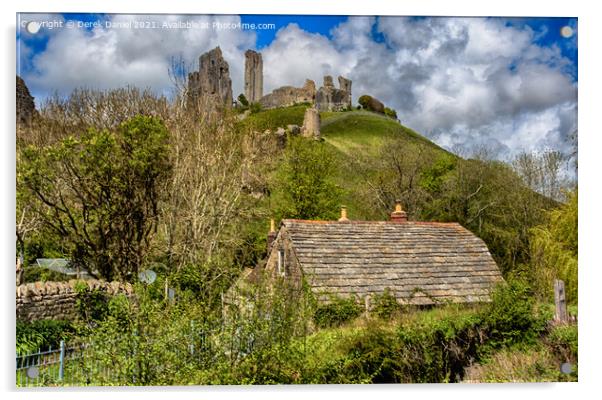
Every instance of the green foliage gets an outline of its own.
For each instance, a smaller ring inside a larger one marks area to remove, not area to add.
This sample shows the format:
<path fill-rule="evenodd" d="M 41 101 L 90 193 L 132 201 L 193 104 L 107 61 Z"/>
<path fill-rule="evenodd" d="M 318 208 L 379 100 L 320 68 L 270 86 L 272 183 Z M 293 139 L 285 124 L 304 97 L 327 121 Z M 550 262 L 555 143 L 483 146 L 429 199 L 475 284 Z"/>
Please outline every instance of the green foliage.
<path fill-rule="evenodd" d="M 46 268 L 35 266 L 29 266 L 24 269 L 23 282 L 26 283 L 38 282 L 39 281 L 43 282 L 52 281 L 57 282 L 61 281 L 63 282 L 67 281 L 71 279 L 68 275 L 61 273 L 57 271 L 50 270 Z"/>
<path fill-rule="evenodd" d="M 342 191 L 334 182 L 333 177 L 337 170 L 336 160 L 324 143 L 307 139 L 302 137 L 289 137 L 283 163 L 277 174 L 274 191 L 274 196 L 276 200 L 275 214 L 279 219 L 286 218 L 309 219 L 334 219 L 338 215 Z"/>
<path fill-rule="evenodd" d="M 384 112 L 385 116 L 386 116 L 393 119 L 397 120 L 397 114 L 395 110 L 387 107 L 385 107 Z"/>
<path fill-rule="evenodd" d="M 568 362 L 575 363 L 578 359 L 578 329 L 576 324 L 574 325 L 564 325 L 553 327 L 546 338 L 546 342 L 551 348 L 554 353 L 560 355 L 563 362 Z"/>
<path fill-rule="evenodd" d="M 247 99 L 244 94 L 240 93 L 238 97 L 238 100 L 243 107 L 245 108 L 249 106 L 249 103 Z"/>
<path fill-rule="evenodd" d="M 251 113 L 251 114 L 255 114 L 259 113 L 262 109 L 262 107 L 260 103 L 258 102 L 254 102 L 249 105 L 249 109 Z"/>
<path fill-rule="evenodd" d="M 44 351 L 50 348 L 56 349 L 59 348 L 61 340 L 68 341 L 75 333 L 75 329 L 70 321 L 58 320 L 41 320 L 28 322 L 16 320 L 16 350 L 18 354 L 26 354 L 39 351 Z"/>
<path fill-rule="evenodd" d="M 368 95 L 363 95 L 358 98 L 358 102 L 361 107 L 366 110 L 369 110 L 369 106 L 372 99 L 372 97 Z"/>
<path fill-rule="evenodd" d="M 149 246 L 150 237 L 154 233 L 159 212 L 158 205 L 162 186 L 171 169 L 168 160 L 168 132 L 162 122 L 155 118 L 139 116 L 122 123 L 115 132 L 90 130 L 80 138 L 69 137 L 53 145 L 45 147 L 29 146 L 23 151 L 19 169 L 18 191 L 24 191 L 48 232 L 52 232 L 66 243 L 72 261 L 87 269 L 90 273 L 108 279 L 132 280 L 143 263 Z"/>
<path fill-rule="evenodd" d="M 573 193 L 569 193 L 567 202 L 562 206 L 547 213 L 545 223 L 531 229 L 531 244 L 530 249 L 531 253 L 531 271 L 534 281 L 539 293 L 547 300 L 553 300 L 553 279 L 560 279 L 564 281 L 567 301 L 572 304 L 577 304 L 578 284 L 578 197 L 576 189 Z"/>
<path fill-rule="evenodd" d="M 332 296 L 329 303 L 324 305 L 318 306 L 315 311 L 313 319 L 317 327 L 323 328 L 339 326 L 356 318 L 362 313 L 363 309 L 358 303 L 357 299 L 354 297 L 344 298 L 342 297 Z"/>
<path fill-rule="evenodd" d="M 379 317 L 386 319 L 390 318 L 396 314 L 400 312 L 401 308 L 400 304 L 399 304 L 389 288 L 385 288 L 384 292 L 380 294 L 373 296 L 371 304 L 372 304 L 372 312 Z"/>
<path fill-rule="evenodd" d="M 506 284 L 500 284 L 492 294 L 492 302 L 483 316 L 489 338 L 489 345 L 493 347 L 511 345 L 522 341 L 531 342 L 541 334 L 547 321 L 535 312 L 533 293 L 530 287 L 524 280 L 512 279 Z"/>
<path fill-rule="evenodd" d="M 106 317 L 108 310 L 108 305 L 109 297 L 102 291 L 90 288 L 85 281 L 77 281 L 74 287 L 74 291 L 76 292 L 76 301 L 75 305 L 79 316 L 83 321 L 89 322 L 102 320 Z"/>

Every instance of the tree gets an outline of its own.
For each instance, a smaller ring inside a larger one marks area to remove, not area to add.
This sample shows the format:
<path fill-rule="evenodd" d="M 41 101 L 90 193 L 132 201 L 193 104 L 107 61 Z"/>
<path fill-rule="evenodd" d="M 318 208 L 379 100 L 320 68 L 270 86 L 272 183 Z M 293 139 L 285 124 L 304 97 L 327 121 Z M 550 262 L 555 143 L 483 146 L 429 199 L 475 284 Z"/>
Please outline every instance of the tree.
<path fill-rule="evenodd" d="M 19 166 L 22 187 L 17 190 L 23 190 L 46 228 L 67 243 L 72 261 L 95 276 L 110 280 L 132 280 L 145 262 L 151 239 L 156 229 L 159 210 L 158 205 L 166 178 L 170 174 L 168 138 L 168 131 L 158 118 L 139 116 L 122 123 L 115 131 L 90 129 L 79 138 L 69 137 L 45 147 L 29 146 L 24 149 Z"/>
<path fill-rule="evenodd" d="M 372 97 L 368 95 L 363 95 L 358 98 L 358 102 L 361 107 L 366 110 L 369 110 L 369 105 L 372 99 Z"/>
<path fill-rule="evenodd" d="M 556 209 L 546 212 L 546 222 L 531 229 L 531 254 L 530 271 L 534 279 L 535 285 L 539 292 L 550 301 L 553 297 L 552 292 L 554 278 L 565 280 L 567 301 L 577 304 L 578 283 L 578 197 L 577 190 L 569 193 L 567 203 Z"/>
<path fill-rule="evenodd" d="M 275 194 L 276 202 L 275 210 L 278 217 L 283 218 L 310 219 L 337 219 L 342 191 L 333 181 L 333 177 L 336 171 L 336 161 L 325 143 L 300 137 L 290 137 L 285 153 L 283 165 L 278 173 L 276 180 Z"/>
<path fill-rule="evenodd" d="M 238 97 L 238 100 L 243 107 L 247 108 L 249 105 L 249 103 L 247 99 L 244 94 L 240 93 Z"/>
<path fill-rule="evenodd" d="M 388 107 L 385 107 L 384 111 L 385 115 L 393 119 L 397 120 L 397 114 L 395 110 Z"/>

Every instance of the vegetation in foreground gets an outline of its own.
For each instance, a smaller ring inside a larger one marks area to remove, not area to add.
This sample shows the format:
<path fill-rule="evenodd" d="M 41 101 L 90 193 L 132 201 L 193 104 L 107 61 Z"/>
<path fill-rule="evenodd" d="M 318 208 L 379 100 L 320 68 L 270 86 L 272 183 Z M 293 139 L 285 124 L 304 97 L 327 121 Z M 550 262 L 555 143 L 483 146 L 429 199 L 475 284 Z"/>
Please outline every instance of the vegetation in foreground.
<path fill-rule="evenodd" d="M 511 165 L 479 156 L 467 160 L 450 153 L 388 117 L 364 111 L 323 113 L 322 142 L 289 136 L 283 145 L 268 131 L 290 124 L 301 125 L 306 105 L 263 111 L 257 109 L 242 121 L 231 115 L 219 122 L 193 115 L 179 104 L 133 88 L 103 93 L 77 90 L 68 98 L 50 100 L 30 127 L 20 128 L 17 138 L 17 249 L 30 267 L 38 257 L 67 257 L 97 277 L 135 282 L 138 272 L 151 267 L 159 275 L 156 284 L 137 288 L 136 300 L 81 294 L 82 322 L 60 328 L 49 336 L 50 326 L 19 326 L 21 351 L 45 346 L 50 336 L 88 344 L 88 354 L 77 367 L 79 384 L 147 384 L 433 382 L 469 380 L 552 379 L 554 362 L 576 362 L 576 325 L 565 329 L 549 327 L 550 309 L 537 305 L 551 302 L 550 281 L 556 277 L 566 280 L 568 302 L 577 305 L 577 189 L 560 196 L 557 157 L 538 158 L 525 155 Z M 385 219 L 395 199 L 401 199 L 411 219 L 459 222 L 485 241 L 509 283 L 490 304 L 474 310 L 451 306 L 431 311 L 399 310 L 384 293 L 370 317 L 360 316 L 364 310 L 344 298 L 320 309 L 309 301 L 298 307 L 285 296 L 268 299 L 258 295 L 250 307 L 223 306 L 224 295 L 246 267 L 254 267 L 265 257 L 267 218 L 333 219 L 341 202 L 347 205 L 352 219 Z M 174 289 L 179 299 L 174 305 L 163 298 L 166 285 Z M 62 278 L 32 271 L 28 279 Z M 501 374 L 502 366 L 516 365 L 517 371 Z M 113 376 L 102 375 L 108 368 L 115 372 Z"/>

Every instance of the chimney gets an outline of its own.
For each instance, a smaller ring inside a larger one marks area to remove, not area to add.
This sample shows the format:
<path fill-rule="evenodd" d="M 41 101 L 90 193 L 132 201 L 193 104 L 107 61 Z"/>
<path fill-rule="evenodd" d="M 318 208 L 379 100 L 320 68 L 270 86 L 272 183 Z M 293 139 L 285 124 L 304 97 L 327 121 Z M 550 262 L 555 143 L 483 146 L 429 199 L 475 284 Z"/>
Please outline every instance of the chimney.
<path fill-rule="evenodd" d="M 270 219 L 270 230 L 267 237 L 267 254 L 269 255 L 271 251 L 273 242 L 276 239 L 277 233 L 275 229 L 275 223 L 274 219 Z"/>
<path fill-rule="evenodd" d="M 390 220 L 391 222 L 400 223 L 407 222 L 407 214 L 406 212 L 402 210 L 401 201 L 402 200 L 396 200 L 395 210 L 391 213 Z"/>
<path fill-rule="evenodd" d="M 337 220 L 340 222 L 348 222 L 349 220 L 347 216 L 347 207 L 344 205 L 342 205 L 341 208 L 341 217 Z"/>

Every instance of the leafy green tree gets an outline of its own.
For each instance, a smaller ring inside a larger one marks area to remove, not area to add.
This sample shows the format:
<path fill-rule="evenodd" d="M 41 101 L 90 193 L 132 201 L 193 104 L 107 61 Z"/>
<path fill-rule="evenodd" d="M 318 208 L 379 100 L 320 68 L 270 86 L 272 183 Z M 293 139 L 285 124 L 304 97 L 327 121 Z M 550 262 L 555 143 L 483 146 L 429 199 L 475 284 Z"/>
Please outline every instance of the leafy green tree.
<path fill-rule="evenodd" d="M 384 111 L 385 115 L 393 119 L 397 120 L 397 114 L 395 110 L 388 107 L 385 107 Z"/>
<path fill-rule="evenodd" d="M 568 195 L 568 202 L 559 208 L 548 212 L 544 223 L 531 229 L 531 268 L 538 291 L 543 294 L 548 300 L 552 299 L 553 279 L 560 279 L 565 281 L 567 299 L 569 303 L 577 304 L 578 280 L 578 195 L 576 190 Z"/>
<path fill-rule="evenodd" d="M 367 110 L 369 109 L 369 105 L 372 99 L 372 97 L 368 95 L 363 95 L 359 97 L 358 102 L 359 104 L 363 109 Z"/>
<path fill-rule="evenodd" d="M 53 233 L 65 243 L 72 261 L 95 276 L 110 280 L 132 280 L 144 263 L 151 239 L 156 229 L 158 214 L 158 204 L 166 178 L 170 172 L 168 157 L 168 130 L 158 118 L 139 116 L 123 123 L 114 131 L 91 129 L 79 138 L 69 137 L 49 146 L 39 147 L 32 145 L 25 148 L 18 166 L 20 177 L 18 191 L 23 191 L 47 230 Z"/>
<path fill-rule="evenodd" d="M 238 100 L 242 106 L 246 108 L 247 107 L 249 106 L 249 103 L 247 99 L 244 94 L 240 93 L 238 97 Z"/>
<path fill-rule="evenodd" d="M 284 161 L 276 176 L 275 205 L 276 215 L 281 218 L 312 219 L 336 219 L 338 215 L 342 193 L 341 189 L 335 184 L 333 178 L 337 169 L 336 159 L 323 142 L 310 140 L 300 137 L 290 137 L 284 156 Z"/>

